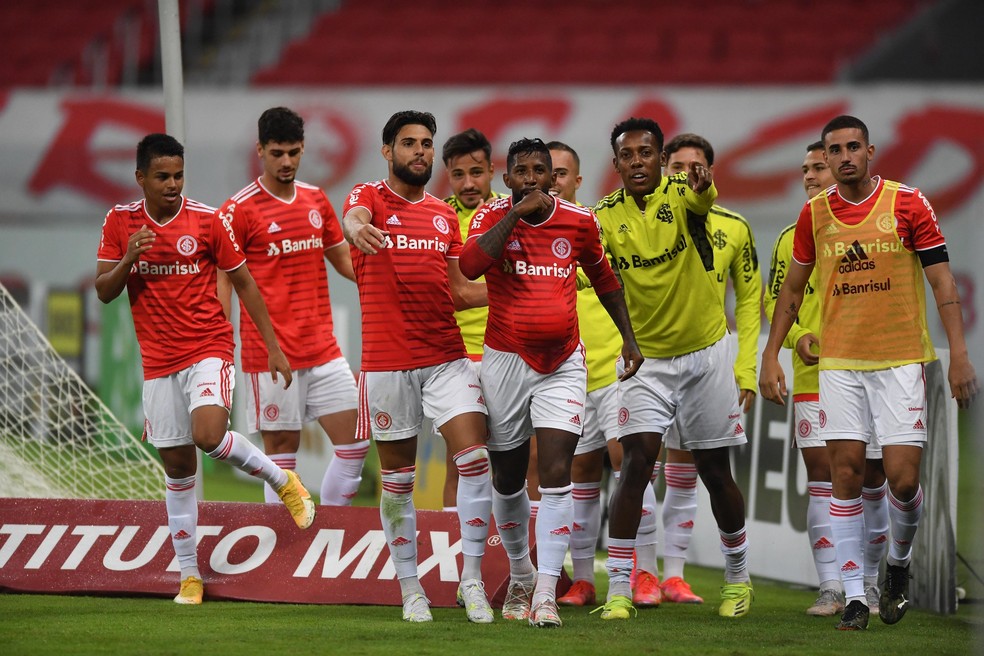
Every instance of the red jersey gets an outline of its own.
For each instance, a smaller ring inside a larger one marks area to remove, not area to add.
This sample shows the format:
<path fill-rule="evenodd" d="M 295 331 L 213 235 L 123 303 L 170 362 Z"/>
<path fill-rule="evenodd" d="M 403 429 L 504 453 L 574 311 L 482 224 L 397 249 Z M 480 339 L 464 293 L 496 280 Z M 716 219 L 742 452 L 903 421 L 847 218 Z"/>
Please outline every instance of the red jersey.
<path fill-rule="evenodd" d="M 355 186 L 345 202 L 344 213 L 355 207 L 363 207 L 370 212 L 372 226 L 389 233 L 385 245 L 376 255 L 368 255 L 351 246 L 352 260 L 358 286 L 362 313 L 362 371 L 394 371 L 416 369 L 449 362 L 466 356 L 462 339 L 455 319 L 446 260 L 458 258 L 462 246 L 457 218 L 453 210 L 441 200 L 427 193 L 420 201 L 412 202 L 398 195 L 383 180 Z"/>
<path fill-rule="evenodd" d="M 895 200 L 894 216 L 891 224 L 886 224 L 883 230 L 886 234 L 885 246 L 894 240 L 893 229 L 904 247 L 911 252 L 927 250 L 944 245 L 945 240 L 940 230 L 935 213 L 926 197 L 916 188 L 900 185 Z M 857 204 L 843 199 L 837 190 L 837 185 L 833 185 L 825 191 L 828 204 L 837 221 L 847 228 L 858 225 L 867 218 L 876 204 L 885 187 L 883 179 L 875 176 L 876 187 L 867 198 Z M 800 264 L 810 264 L 816 262 L 816 249 L 811 206 L 807 201 L 798 218 L 794 236 L 793 259 Z M 888 217 L 877 217 L 878 222 L 886 221 Z M 870 244 L 877 249 L 881 244 Z M 849 239 L 844 243 L 850 245 Z"/>
<path fill-rule="evenodd" d="M 234 349 L 232 326 L 226 319 L 216 294 L 216 266 L 227 272 L 243 265 L 246 260 L 233 236 L 214 215 L 216 209 L 183 197 L 180 211 L 166 224 L 159 224 L 147 213 L 144 200 L 117 206 L 108 212 L 104 221 L 97 257 L 99 261 L 118 262 L 125 256 L 129 237 L 146 224 L 157 234 L 153 247 L 141 255 L 132 268 L 126 286 L 146 380 L 168 376 L 208 357 L 217 357 L 232 362 Z"/>
<path fill-rule="evenodd" d="M 345 242 L 339 222 L 332 206 L 322 190 L 302 182 L 295 182 L 293 199 L 285 201 L 272 194 L 257 180 L 236 194 L 221 207 L 219 216 L 231 225 L 236 239 L 245 253 L 250 271 L 264 299 L 279 342 L 293 369 L 303 369 L 321 365 L 342 355 L 334 335 L 324 252 Z M 244 371 L 250 373 L 267 371 L 268 352 L 256 326 L 244 308 L 240 314 L 241 358 Z"/>
<path fill-rule="evenodd" d="M 551 373 L 574 352 L 579 342 L 576 284 L 576 264 L 581 263 L 599 295 L 618 289 L 618 283 L 604 255 L 595 219 L 591 210 L 555 198 L 554 209 L 544 222 L 534 225 L 520 219 L 512 231 L 502 255 L 485 273 L 489 299 L 489 317 L 485 339 L 486 344 L 495 350 L 516 353 L 538 373 Z M 512 197 L 492 201 L 479 210 L 472 222 L 462 256 L 462 268 L 473 274 L 475 264 L 488 261 L 488 256 L 478 247 L 476 240 L 505 217 L 513 205 Z"/>

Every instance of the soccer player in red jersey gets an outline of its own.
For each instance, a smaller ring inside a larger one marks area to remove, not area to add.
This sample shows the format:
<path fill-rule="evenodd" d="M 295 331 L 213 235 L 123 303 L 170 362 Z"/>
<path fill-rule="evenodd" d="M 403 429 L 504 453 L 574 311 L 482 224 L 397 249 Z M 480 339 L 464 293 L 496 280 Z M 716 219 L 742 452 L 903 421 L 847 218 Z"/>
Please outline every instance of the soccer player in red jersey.
<path fill-rule="evenodd" d="M 489 410 L 490 437 L 489 446 L 493 463 L 493 506 L 499 533 L 510 560 L 510 582 L 502 613 L 505 619 L 525 619 L 536 627 L 556 627 L 562 624 L 557 608 L 556 587 L 570 539 L 573 517 L 571 462 L 582 429 L 586 388 L 585 358 L 577 327 L 575 270 L 580 264 L 621 335 L 626 379 L 632 376 L 642 361 L 618 282 L 602 250 L 599 233 L 591 211 L 551 196 L 552 164 L 549 148 L 539 139 L 522 139 L 510 145 L 504 180 L 513 197 L 490 202 L 475 216 L 461 258 L 461 271 L 470 279 L 485 274 L 488 287 L 489 315 L 481 373 L 482 387 Z M 530 435 L 536 431 L 541 504 L 536 520 L 537 572 L 529 557 L 529 501 L 525 491 Z"/>
<path fill-rule="evenodd" d="M 288 108 L 276 107 L 264 111 L 258 121 L 257 155 L 264 171 L 259 178 L 230 198 L 220 209 L 220 217 L 230 225 L 269 310 L 274 329 L 294 369 L 294 384 L 287 390 L 271 384 L 262 374 L 268 351 L 253 321 L 242 312 L 240 329 L 242 366 L 247 375 L 248 420 L 250 432 L 261 432 L 267 455 L 282 468 L 295 470 L 302 422 L 317 420 L 333 444 L 334 456 L 321 481 L 320 502 L 326 505 L 349 505 L 358 490 L 368 442 L 355 440 L 358 402 L 354 376 L 334 337 L 325 258 L 341 276 L 354 281 L 350 255 L 334 210 L 323 190 L 295 179 L 304 150 L 304 119 Z M 266 502 L 276 501 L 276 491 L 265 485 Z M 219 295 L 227 301 L 231 290 L 224 284 Z"/>
<path fill-rule="evenodd" d="M 804 290 L 804 298 L 795 323 L 784 341 L 784 346 L 793 349 L 794 446 L 800 451 L 806 470 L 809 499 L 807 511 L 807 533 L 819 582 L 818 598 L 805 612 L 810 615 L 827 617 L 841 614 L 844 609 L 843 591 L 830 522 L 831 475 L 828 451 L 819 434 L 819 384 L 817 351 L 820 341 L 820 307 L 816 268 Z M 864 590 L 870 613 L 877 613 L 880 595 L 878 580 L 880 564 L 888 548 L 889 515 L 886 482 L 880 447 L 872 441 L 866 448 L 865 476 L 862 491 L 865 532 L 864 555 Z M 776 242 L 771 261 L 769 283 L 765 291 L 764 302 L 767 317 L 774 314 L 776 300 L 792 261 L 795 223 L 782 230 Z M 823 141 L 809 144 L 802 166 L 803 184 L 808 200 L 829 188 L 835 181 L 825 160 Z"/>
<path fill-rule="evenodd" d="M 350 244 L 362 310 L 363 348 L 359 387 L 359 438 L 375 438 L 382 470 L 381 520 L 403 595 L 403 619 L 412 622 L 432 621 L 431 611 L 417 574 L 416 514 L 412 499 L 418 434 L 425 414 L 442 433 L 459 474 L 457 510 L 461 525 L 463 566 L 457 597 L 471 622 L 488 623 L 494 620 L 482 583 L 481 566 L 492 506 L 485 405 L 477 374 L 470 365 L 453 311 L 487 304 L 485 285 L 466 281 L 457 264 L 462 245 L 456 215 L 448 205 L 424 191 L 433 168 L 436 121 L 430 113 L 409 110 L 395 113 L 382 129 L 382 154 L 388 163 L 388 179 L 355 186 L 344 205 L 343 231 Z"/>
<path fill-rule="evenodd" d="M 96 287 L 99 299 L 107 304 L 127 289 L 146 379 L 143 391 L 146 437 L 160 452 L 165 472 L 165 499 L 172 542 L 182 572 L 177 604 L 201 604 L 203 585 L 196 554 L 197 500 L 195 491 L 196 445 L 214 459 L 225 461 L 273 486 L 300 528 L 307 528 L 313 521 L 316 508 L 295 473 L 281 469 L 243 436 L 227 430 L 234 380 L 232 329 L 216 296 L 216 267 L 226 271 L 268 348 L 267 366 L 275 383 L 281 375 L 288 387 L 292 379 L 289 362 L 280 348 L 263 301 L 229 226 L 213 215 L 215 209 L 181 196 L 184 182 L 184 149 L 173 137 L 151 133 L 138 144 L 136 179 L 145 199 L 111 209 L 105 219 L 98 253 Z"/>
<path fill-rule="evenodd" d="M 921 517 L 923 493 L 918 479 L 923 445 L 927 441 L 924 365 L 936 358 L 926 323 L 923 274 L 930 284 L 951 351 L 948 381 L 960 408 L 968 408 L 978 391 L 978 381 L 966 347 L 959 296 L 950 268 L 946 245 L 931 204 L 918 189 L 870 175 L 869 164 L 875 153 L 866 125 L 856 117 L 843 115 L 830 120 L 822 131 L 825 159 L 837 183 L 811 199 L 801 211 L 794 234 L 793 259 L 777 300 L 768 342 L 763 354 L 759 388 L 766 398 L 782 405 L 787 389 L 777 354 L 801 307 L 805 287 L 815 267 L 820 297 L 819 431 L 829 453 L 832 483 L 830 521 L 847 604 L 837 629 L 864 630 L 869 620 L 862 569 L 864 526 L 862 491 L 866 446 L 874 441 L 880 444 L 889 488 L 889 517 L 891 532 L 885 582 L 879 602 L 879 616 L 885 624 L 900 622 L 908 607 L 908 585 L 912 543 Z"/>

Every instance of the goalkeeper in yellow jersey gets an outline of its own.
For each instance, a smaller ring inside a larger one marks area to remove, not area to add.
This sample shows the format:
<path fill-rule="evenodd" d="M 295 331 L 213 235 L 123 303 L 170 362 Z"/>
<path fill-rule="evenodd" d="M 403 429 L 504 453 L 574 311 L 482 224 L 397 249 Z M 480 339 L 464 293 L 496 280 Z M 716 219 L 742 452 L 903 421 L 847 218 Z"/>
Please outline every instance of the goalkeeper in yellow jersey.
<path fill-rule="evenodd" d="M 830 522 L 829 508 L 832 485 L 828 449 L 819 435 L 819 374 L 817 365 L 820 327 L 820 305 L 817 296 L 817 274 L 815 269 L 804 291 L 804 299 L 796 320 L 782 345 L 794 350 L 793 365 L 794 442 L 801 454 L 806 468 L 808 493 L 807 532 L 819 582 L 819 592 L 816 601 L 806 610 L 807 614 L 826 617 L 840 614 L 844 609 L 843 589 Z M 864 592 L 870 612 L 878 613 L 880 592 L 878 581 L 880 564 L 888 548 L 889 517 L 886 478 L 882 464 L 880 447 L 873 442 L 866 446 L 866 459 L 862 498 L 865 529 L 864 544 Z M 769 281 L 764 298 L 767 318 L 773 316 L 777 297 L 791 265 L 795 224 L 780 232 L 772 256 Z M 812 198 L 836 183 L 824 158 L 822 141 L 809 144 L 802 168 L 804 189 L 808 198 Z"/>
<path fill-rule="evenodd" d="M 734 312 L 738 336 L 738 350 L 734 371 L 739 405 L 746 414 L 753 407 L 757 385 L 756 371 L 758 338 L 761 330 L 761 308 L 762 283 L 754 238 L 749 224 L 741 215 L 715 204 L 706 215 L 706 231 L 713 253 L 713 271 L 708 272 L 718 292 L 720 303 L 725 306 L 729 277 L 734 291 Z M 681 448 L 681 431 L 675 425 L 670 427 L 664 437 L 666 456 L 664 475 L 666 484 L 662 515 L 664 531 L 664 579 L 661 585 L 664 601 L 683 603 L 701 603 L 702 599 L 693 593 L 684 577 L 686 553 L 690 543 L 697 509 L 697 469 L 690 451 Z M 675 137 L 665 145 L 664 156 L 666 173 L 671 176 L 685 171 L 695 162 L 713 172 L 715 156 L 712 145 L 703 137 L 689 132 Z"/>
<path fill-rule="evenodd" d="M 717 285 L 712 279 L 713 253 L 706 231 L 706 218 L 717 195 L 708 166 L 691 161 L 687 173 L 663 178 L 660 171 L 664 135 L 655 120 L 634 117 L 616 125 L 610 136 L 615 166 L 624 186 L 603 199 L 594 209 L 602 228 L 605 247 L 622 280 L 626 302 L 644 361 L 636 376 L 618 384 L 618 421 L 623 457 L 621 476 L 610 504 L 608 561 L 609 595 L 600 617 L 607 620 L 630 618 L 632 606 L 629 578 L 644 493 L 650 482 L 665 431 L 676 422 L 681 431 L 681 446 L 693 452 L 697 471 L 709 493 L 725 559 L 725 578 L 719 615 L 738 618 L 749 613 L 753 592 L 748 573 L 744 498 L 731 473 L 729 447 L 747 443 L 741 424 L 726 317 Z"/>

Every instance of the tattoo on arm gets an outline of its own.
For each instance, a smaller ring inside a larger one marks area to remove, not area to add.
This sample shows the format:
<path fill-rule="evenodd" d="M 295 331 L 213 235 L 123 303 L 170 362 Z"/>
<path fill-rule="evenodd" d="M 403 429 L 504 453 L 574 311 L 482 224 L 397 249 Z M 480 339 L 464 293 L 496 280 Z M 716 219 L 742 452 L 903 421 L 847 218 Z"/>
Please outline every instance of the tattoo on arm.
<path fill-rule="evenodd" d="M 503 219 L 483 234 L 477 238 L 477 244 L 490 258 L 497 259 L 501 257 L 510 234 L 520 218 L 516 213 L 510 210 Z"/>
<path fill-rule="evenodd" d="M 795 321 L 798 315 L 798 311 L 797 304 L 793 301 L 788 307 L 786 311 L 787 315 L 791 316 Z"/>

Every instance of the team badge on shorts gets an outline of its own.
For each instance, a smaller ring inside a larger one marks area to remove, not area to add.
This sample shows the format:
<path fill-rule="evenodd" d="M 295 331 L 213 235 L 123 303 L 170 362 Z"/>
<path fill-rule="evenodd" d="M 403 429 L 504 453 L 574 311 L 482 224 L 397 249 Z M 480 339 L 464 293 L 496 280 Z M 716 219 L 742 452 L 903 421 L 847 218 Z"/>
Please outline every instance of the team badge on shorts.
<path fill-rule="evenodd" d="M 385 430 L 391 427 L 392 423 L 392 420 L 389 414 L 385 412 L 378 412 L 374 418 L 374 422 L 377 428 L 381 430 Z"/>
<path fill-rule="evenodd" d="M 311 224 L 315 229 L 321 229 L 323 225 L 323 221 L 320 214 L 317 210 L 313 209 L 309 213 L 308 219 Z"/>
<path fill-rule="evenodd" d="M 276 421 L 279 416 L 279 407 L 275 404 L 270 404 L 265 407 L 263 413 L 266 420 L 272 421 Z"/>
<path fill-rule="evenodd" d="M 820 409 L 819 414 L 819 424 L 821 428 L 824 428 L 826 424 L 826 415 L 824 411 Z"/>
<path fill-rule="evenodd" d="M 797 430 L 798 434 L 801 438 L 806 438 L 811 434 L 812 430 L 812 426 L 809 420 L 803 419 L 798 424 Z"/>
<path fill-rule="evenodd" d="M 436 214 L 433 218 L 433 224 L 436 229 L 441 233 L 445 235 L 449 234 L 450 229 L 447 221 L 444 217 Z"/>
<path fill-rule="evenodd" d="M 627 422 L 629 418 L 629 412 L 627 408 L 623 407 L 619 409 L 617 418 L 619 426 L 624 426 Z"/>
<path fill-rule="evenodd" d="M 177 241 L 176 245 L 178 252 L 185 256 L 191 256 L 198 250 L 198 241 L 193 237 L 189 235 L 182 235 Z"/>

